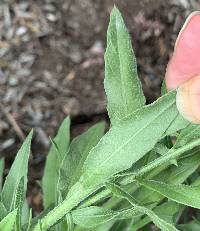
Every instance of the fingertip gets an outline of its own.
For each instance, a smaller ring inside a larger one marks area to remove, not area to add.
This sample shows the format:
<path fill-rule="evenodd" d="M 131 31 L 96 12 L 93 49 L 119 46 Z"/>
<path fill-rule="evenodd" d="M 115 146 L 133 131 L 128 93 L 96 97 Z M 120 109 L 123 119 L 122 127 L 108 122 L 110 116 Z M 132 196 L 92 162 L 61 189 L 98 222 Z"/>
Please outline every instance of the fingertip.
<path fill-rule="evenodd" d="M 178 110 L 183 117 L 189 121 L 196 124 L 200 124 L 200 75 L 198 75 L 189 80 L 180 86 L 177 90 L 176 103 Z"/>
<path fill-rule="evenodd" d="M 171 57 L 170 61 L 167 66 L 166 71 L 165 79 L 167 88 L 169 90 L 175 89 L 183 83 L 194 76 L 200 73 L 200 61 L 199 57 L 200 49 L 199 43 L 200 33 L 200 11 L 196 11 L 191 14 L 187 19 L 178 35 L 175 46 L 172 58 Z"/>

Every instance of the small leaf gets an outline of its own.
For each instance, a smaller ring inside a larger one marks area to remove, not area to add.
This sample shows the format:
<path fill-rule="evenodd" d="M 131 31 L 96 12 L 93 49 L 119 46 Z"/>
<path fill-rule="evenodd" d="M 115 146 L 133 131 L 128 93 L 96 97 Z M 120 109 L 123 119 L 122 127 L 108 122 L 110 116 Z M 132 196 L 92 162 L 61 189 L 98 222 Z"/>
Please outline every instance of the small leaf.
<path fill-rule="evenodd" d="M 150 218 L 156 226 L 160 228 L 161 230 L 166 231 L 178 231 L 173 225 L 169 223 L 162 219 L 158 216 L 151 210 L 145 207 L 138 205 L 133 197 L 122 189 L 121 187 L 116 185 L 112 183 L 107 183 L 106 186 L 113 194 L 117 196 L 125 199 L 136 209 L 140 212 L 144 213 L 148 216 L 150 217 Z"/>
<path fill-rule="evenodd" d="M 115 219 L 113 218 L 117 215 L 111 210 L 105 209 L 101 207 L 93 206 L 91 206 L 86 208 L 74 210 L 72 213 L 72 216 L 74 223 L 80 226 L 87 228 L 92 228 L 104 223 L 108 222 L 110 220 Z"/>
<path fill-rule="evenodd" d="M 163 80 L 161 88 L 161 95 L 163 95 L 167 93 L 166 83 L 165 80 Z"/>
<path fill-rule="evenodd" d="M 174 202 L 170 202 L 172 201 L 168 202 L 167 202 L 155 207 L 153 210 L 154 213 L 162 219 L 172 224 L 175 223 L 175 218 L 178 213 L 179 213 L 180 209 L 180 205 Z M 141 219 L 136 223 L 131 226 L 131 230 L 138 230 L 145 226 L 146 225 L 151 222 L 151 221 L 150 217 L 147 216 Z"/>
<path fill-rule="evenodd" d="M 181 131 L 174 146 L 174 148 L 176 148 L 181 147 L 185 145 L 189 142 L 200 137 L 200 125 L 189 124 L 188 126 Z"/>
<path fill-rule="evenodd" d="M 179 130 L 184 129 L 189 123 L 188 121 L 183 118 L 179 113 L 177 116 L 168 128 L 163 135 L 163 139 L 166 136 L 171 135 L 175 133 Z"/>
<path fill-rule="evenodd" d="M 17 188 L 22 177 L 24 177 L 24 190 L 26 193 L 27 181 L 28 162 L 30 151 L 31 141 L 33 133 L 33 131 L 31 131 L 24 142 L 22 146 L 18 152 L 13 164 L 6 178 L 1 195 L 1 200 L 3 203 L 8 212 L 12 210 L 13 205 L 17 189 Z"/>
<path fill-rule="evenodd" d="M 200 223 L 195 220 L 192 221 L 187 224 L 180 224 L 178 227 L 180 231 L 199 231 L 200 229 Z"/>
<path fill-rule="evenodd" d="M 0 191 L 1 193 L 3 181 L 3 177 L 4 165 L 4 160 L 2 157 L 0 160 Z"/>
<path fill-rule="evenodd" d="M 55 138 L 54 137 L 54 141 L 56 144 L 56 148 L 52 145 L 49 152 L 47 156 L 45 167 L 44 174 L 42 181 L 44 207 L 47 208 L 52 204 L 56 204 L 58 200 L 58 193 L 57 189 L 58 177 L 59 168 L 62 160 L 67 153 L 68 151 L 70 139 L 70 120 L 68 116 L 67 118 L 65 118 L 60 127 Z"/>
<path fill-rule="evenodd" d="M 179 184 L 184 182 L 192 173 L 196 171 L 196 170 L 200 164 L 200 157 L 199 152 L 196 152 L 196 153 L 190 156 L 183 158 L 178 161 L 178 167 L 172 165 L 163 171 L 156 174 L 158 175 L 153 178 L 153 179 L 159 181 L 163 181 L 166 183 L 175 184 Z M 164 197 L 164 196 L 155 191 L 150 190 L 150 189 L 143 186 L 138 188 L 138 190 L 134 192 L 133 196 L 139 201 L 143 204 L 151 204 L 155 202 L 158 203 L 165 198 Z M 142 224 L 139 220 L 138 222 L 136 222 L 134 227 L 138 227 L 142 228 Z M 148 176 L 150 176 L 149 173 Z"/>
<path fill-rule="evenodd" d="M 27 227 L 26 231 L 30 231 L 31 230 L 32 216 L 32 209 L 29 210 L 29 215 Z"/>
<path fill-rule="evenodd" d="M 200 200 L 199 196 L 200 194 L 200 190 L 199 186 L 194 186 L 182 185 L 184 184 L 179 185 L 167 184 L 162 182 L 151 180 L 146 180 L 138 179 L 139 183 L 144 186 L 159 193 L 168 198 L 176 202 L 192 207 L 200 209 Z"/>
<path fill-rule="evenodd" d="M 103 123 L 99 123 L 97 124 L 92 127 L 87 131 L 81 135 L 77 137 L 71 142 L 68 154 L 65 157 L 62 162 L 60 169 L 60 176 L 58 188 L 62 193 L 62 197 L 65 198 L 70 187 L 78 181 L 82 173 L 82 167 L 87 156 L 90 151 L 99 141 L 102 136 L 103 136 L 105 128 L 105 124 Z"/>
<path fill-rule="evenodd" d="M 87 228 L 91 228 L 95 227 L 99 225 L 107 222 L 114 219 L 128 219 L 139 216 L 143 215 L 143 213 L 137 211 L 137 209 L 133 208 L 124 209 L 119 211 L 115 211 L 101 207 L 94 206 L 90 206 L 90 207 L 79 209 L 72 211 L 72 216 L 74 223 L 80 226 Z"/>
<path fill-rule="evenodd" d="M 151 150 L 158 141 L 169 126 L 176 117 L 178 113 L 175 103 L 175 92 L 171 92 L 160 98 L 154 103 L 136 111 L 131 117 L 117 125 L 113 126 L 110 130 L 90 152 L 84 164 L 84 168 L 82 180 L 86 186 L 100 184 L 106 181 L 106 179 L 119 172 L 129 168 L 137 161 L 144 156 L 147 152 Z M 179 127 L 176 128 L 178 131 Z"/>
<path fill-rule="evenodd" d="M 0 221 L 0 230 L 3 231 L 13 231 L 13 228 L 16 220 L 17 210 L 16 208 L 15 210 L 14 210 L 7 215 L 4 219 Z"/>
<path fill-rule="evenodd" d="M 141 84 L 138 77 L 137 73 L 137 69 L 136 60 L 133 52 L 131 43 L 129 35 L 124 23 L 123 19 L 118 9 L 114 7 L 111 14 L 110 21 L 107 34 L 107 47 L 105 55 L 105 81 L 104 83 L 108 101 L 108 111 L 112 124 L 116 124 L 125 117 L 141 107 L 145 104 L 145 98 L 142 91 Z"/>

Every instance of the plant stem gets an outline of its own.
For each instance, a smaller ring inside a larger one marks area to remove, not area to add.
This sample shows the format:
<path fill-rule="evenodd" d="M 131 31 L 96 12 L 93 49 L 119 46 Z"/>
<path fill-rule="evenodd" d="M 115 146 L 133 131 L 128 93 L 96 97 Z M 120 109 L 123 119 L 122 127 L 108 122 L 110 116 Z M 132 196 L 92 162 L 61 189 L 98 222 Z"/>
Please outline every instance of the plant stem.
<path fill-rule="evenodd" d="M 148 179 L 158 174 L 164 169 L 168 166 L 167 162 L 179 156 L 185 152 L 188 151 L 197 146 L 200 145 L 200 139 L 195 139 L 197 140 L 193 141 L 182 147 L 177 149 L 170 149 L 169 152 L 153 161 L 148 164 L 142 168 L 135 172 L 127 174 L 126 172 L 124 175 L 125 175 L 123 179 L 120 182 L 120 184 L 124 185 L 134 182 L 136 177 L 141 176 L 150 171 L 163 164 L 166 164 L 160 170 L 160 168 L 155 172 L 147 177 Z M 95 199 L 98 199 L 98 201 L 102 198 L 104 198 L 110 194 L 108 191 L 109 190 L 104 190 L 94 195 L 94 196 L 84 203 L 83 203 L 81 207 L 91 206 L 91 202 L 94 203 L 96 202 Z M 121 175 L 122 177 L 123 175 L 123 174 Z M 111 206 L 108 207 L 111 208 Z"/>
<path fill-rule="evenodd" d="M 44 231 L 48 229 L 60 220 L 69 212 L 83 200 L 89 196 L 94 190 L 88 189 L 89 190 L 85 190 L 83 189 L 81 184 L 79 183 L 75 185 L 76 187 L 71 188 L 73 189 L 69 196 L 60 204 L 52 210 L 44 217 L 40 220 L 40 221 L 33 229 L 33 231 L 41 231 L 40 225 L 41 223 L 42 229 Z"/>
<path fill-rule="evenodd" d="M 160 157 L 151 162 L 147 165 L 143 167 L 135 173 L 135 175 L 136 177 L 141 176 L 148 172 L 156 167 L 157 167 L 175 158 L 176 158 L 187 151 L 188 151 L 199 145 L 200 145 L 200 139 L 197 139 L 180 148 L 176 149 L 170 149 L 166 155 Z"/>

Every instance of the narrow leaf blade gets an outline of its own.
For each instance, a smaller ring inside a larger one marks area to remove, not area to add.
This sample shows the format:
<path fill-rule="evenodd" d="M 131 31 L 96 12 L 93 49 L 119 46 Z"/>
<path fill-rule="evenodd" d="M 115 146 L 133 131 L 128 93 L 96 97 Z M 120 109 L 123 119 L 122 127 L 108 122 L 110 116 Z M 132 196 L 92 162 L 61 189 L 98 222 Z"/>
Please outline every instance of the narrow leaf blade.
<path fill-rule="evenodd" d="M 47 208 L 52 204 L 56 204 L 58 199 L 57 185 L 58 181 L 58 173 L 59 169 L 62 159 L 67 154 L 69 146 L 70 138 L 70 120 L 68 116 L 62 123 L 60 127 L 54 140 L 57 146 L 57 148 L 56 148 L 52 145 L 49 152 L 47 156 L 45 167 L 44 174 L 42 181 L 44 207 Z"/>
<path fill-rule="evenodd" d="M 24 191 L 26 191 L 27 183 L 28 162 L 30 151 L 31 141 L 33 133 L 33 131 L 31 131 L 24 142 L 22 146 L 18 152 L 13 164 L 6 178 L 2 191 L 1 196 L 1 200 L 6 208 L 8 212 L 11 211 L 14 201 L 16 191 L 20 181 L 23 176 L 24 178 Z"/>
<path fill-rule="evenodd" d="M 151 210 L 145 207 L 138 205 L 133 197 L 122 189 L 121 187 L 116 185 L 112 183 L 107 183 L 106 185 L 111 192 L 115 195 L 119 197 L 121 197 L 125 199 L 131 203 L 131 205 L 139 211 L 145 213 L 146 215 L 150 217 L 150 218 L 154 223 L 154 224 L 162 230 L 165 231 L 178 231 L 173 225 L 169 223 L 162 219 L 158 216 Z"/>
<path fill-rule="evenodd" d="M 0 193 L 2 189 L 3 180 L 3 176 L 4 166 L 4 158 L 1 158 L 0 161 Z"/>
<path fill-rule="evenodd" d="M 77 137 L 71 142 L 68 154 L 65 156 L 63 160 L 60 168 L 60 172 L 58 190 L 61 190 L 62 194 L 62 197 L 65 198 L 70 187 L 76 183 L 79 179 L 82 173 L 82 168 L 85 161 L 91 149 L 95 146 L 96 146 L 99 141 L 103 135 L 104 133 L 105 127 L 105 123 L 101 122 L 93 126 L 85 132 Z"/>
<path fill-rule="evenodd" d="M 112 125 L 118 122 L 128 115 L 132 113 L 136 110 L 141 107 L 145 104 L 145 98 L 142 91 L 141 84 L 138 77 L 137 73 L 137 69 L 136 60 L 133 52 L 131 43 L 129 35 L 124 23 L 123 19 L 118 9 L 115 6 L 111 14 L 110 21 L 107 34 L 107 47 L 105 55 L 105 81 L 104 83 L 108 101 L 108 111 Z"/>
<path fill-rule="evenodd" d="M 194 186 L 182 185 L 184 184 L 179 185 L 167 184 L 162 182 L 151 180 L 142 180 L 140 179 L 138 180 L 140 184 L 159 193 L 168 198 L 174 201 L 188 206 L 200 209 L 200 200 L 199 196 L 200 194 L 200 190 L 199 186 Z"/>
<path fill-rule="evenodd" d="M 190 124 L 188 126 L 181 131 L 174 146 L 176 148 L 183 146 L 189 142 L 200 137 L 200 125 Z"/>
<path fill-rule="evenodd" d="M 3 219 L 2 221 L 1 219 L 0 226 L 0 230 L 5 231 L 3 230 L 8 231 L 12 231 L 16 220 L 17 210 L 16 208 L 15 210 L 11 212 L 4 218 Z"/>

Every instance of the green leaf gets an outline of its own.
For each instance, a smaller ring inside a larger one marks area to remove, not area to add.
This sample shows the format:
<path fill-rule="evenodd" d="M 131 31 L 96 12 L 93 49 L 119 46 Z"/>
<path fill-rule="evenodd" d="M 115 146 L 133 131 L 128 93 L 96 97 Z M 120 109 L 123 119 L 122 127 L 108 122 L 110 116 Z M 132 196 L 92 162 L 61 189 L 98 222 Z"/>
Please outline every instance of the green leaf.
<path fill-rule="evenodd" d="M 60 127 L 55 138 L 54 139 L 56 146 L 52 145 L 49 152 L 47 156 L 45 167 L 44 174 L 42 181 L 44 207 L 47 208 L 52 204 L 56 204 L 58 200 L 58 193 L 57 189 L 58 177 L 59 168 L 62 160 L 67 153 L 68 151 L 70 139 L 70 118 L 68 117 L 66 118 L 65 118 Z"/>
<path fill-rule="evenodd" d="M 169 149 L 166 144 L 171 141 L 169 140 L 170 138 L 168 135 L 167 137 L 156 144 L 153 149 L 155 152 L 163 156 L 167 154 L 169 150 Z M 176 159 L 172 160 L 170 162 L 175 165 L 177 165 L 177 163 Z"/>
<path fill-rule="evenodd" d="M 200 229 L 200 223 L 198 221 L 194 220 L 192 221 L 187 224 L 182 224 L 177 227 L 182 231 L 199 231 Z"/>
<path fill-rule="evenodd" d="M 186 128 L 181 131 L 174 146 L 174 148 L 177 148 L 185 145 L 189 142 L 191 142 L 191 141 L 200 137 L 200 125 L 189 124 Z"/>
<path fill-rule="evenodd" d="M 166 83 L 165 80 L 163 80 L 161 88 L 161 95 L 163 95 L 167 93 Z"/>
<path fill-rule="evenodd" d="M 1 220 L 7 215 L 7 211 L 3 203 L 1 201 L 0 204 L 0 220 Z"/>
<path fill-rule="evenodd" d="M 29 212 L 28 221 L 26 231 L 30 231 L 31 229 L 32 215 L 32 209 L 30 209 Z"/>
<path fill-rule="evenodd" d="M 4 219 L 0 221 L 0 230 L 3 231 L 13 231 L 13 228 L 16 220 L 17 210 L 16 208 L 15 210 L 14 210 L 7 215 Z"/>
<path fill-rule="evenodd" d="M 160 157 L 154 160 L 134 173 L 134 175 L 138 177 L 141 176 L 142 176 L 159 166 L 162 168 L 162 166 L 169 161 L 173 160 L 174 158 L 178 157 L 182 154 L 187 152 L 187 151 L 191 150 L 196 147 L 200 145 L 200 139 L 199 139 L 192 141 L 186 145 L 177 149 L 171 148 L 166 155 Z"/>
<path fill-rule="evenodd" d="M 110 229 L 113 225 L 115 221 L 116 220 L 112 220 L 99 226 L 94 230 L 96 231 L 109 231 Z M 117 231 L 116 229 L 115 231 Z"/>
<path fill-rule="evenodd" d="M 87 158 L 88 154 L 93 147 L 96 146 L 99 141 L 103 135 L 104 133 L 105 127 L 105 123 L 99 123 L 97 124 L 92 127 L 87 131 L 81 135 L 77 137 L 71 142 L 68 154 L 65 157 L 62 162 L 60 169 L 60 176 L 58 188 L 62 193 L 62 197 L 65 198 L 69 189 L 73 185 L 78 181 L 82 173 L 82 168 L 86 158 Z"/>
<path fill-rule="evenodd" d="M 1 193 L 3 181 L 3 177 L 4 165 L 4 160 L 2 157 L 0 160 L 0 191 Z"/>
<path fill-rule="evenodd" d="M 200 157 L 199 152 L 197 152 L 192 155 L 178 160 L 178 167 L 174 166 L 170 166 L 166 169 L 158 174 L 153 178 L 153 180 L 160 181 L 171 184 L 180 184 L 184 182 L 192 173 L 196 171 L 196 170 L 200 164 Z M 163 198 L 163 196 L 156 192 L 144 187 L 140 187 L 138 191 L 137 192 L 137 196 L 135 193 L 134 195 L 137 199 L 143 203 L 151 203 L 157 201 L 158 201 Z M 151 173 L 148 173 L 148 176 L 151 176 Z"/>
<path fill-rule="evenodd" d="M 143 213 L 137 211 L 137 209 L 133 208 L 129 208 L 118 211 L 115 211 L 101 207 L 94 206 L 90 206 L 90 207 L 83 208 L 72 211 L 72 216 L 74 223 L 83 227 L 87 228 L 91 228 L 95 227 L 99 225 L 107 222 L 114 219 L 126 219 L 143 215 Z"/>
<path fill-rule="evenodd" d="M 200 157 L 199 152 L 195 152 L 194 154 L 183 158 L 178 161 L 178 167 L 172 165 L 160 173 L 152 179 L 159 181 L 163 181 L 167 183 L 174 184 L 179 184 L 184 182 L 192 173 L 196 171 L 196 170 L 200 164 Z M 143 204 L 150 204 L 154 202 L 159 203 L 159 201 L 163 199 L 163 195 L 162 195 L 155 191 L 153 191 L 147 188 L 142 186 L 133 194 L 134 198 L 135 198 Z M 132 227 L 139 228 L 137 229 L 142 228 L 145 223 L 143 225 L 142 221 L 137 221 Z M 150 172 L 147 177 L 151 177 L 151 173 Z"/>
<path fill-rule="evenodd" d="M 194 186 L 182 185 L 184 184 L 179 185 L 167 184 L 162 182 L 151 180 L 146 180 L 138 179 L 139 183 L 144 186 L 159 193 L 168 198 L 176 202 L 192 207 L 200 209 L 200 199 L 199 194 L 200 196 L 200 190 L 199 186 Z"/>
<path fill-rule="evenodd" d="M 179 212 L 181 207 L 180 206 L 179 204 L 169 201 L 171 202 L 167 202 L 155 207 L 155 209 L 153 209 L 153 212 L 162 219 L 169 223 L 174 224 L 176 221 L 176 216 Z M 140 219 L 137 223 L 132 225 L 131 228 L 131 230 L 138 230 L 146 225 L 151 222 L 151 221 L 150 217 L 147 216 L 142 219 Z"/>
<path fill-rule="evenodd" d="M 31 209 L 30 209 L 28 204 L 26 200 L 25 199 L 22 207 L 21 218 L 21 222 L 22 226 L 26 225 L 29 220 L 31 221 L 32 217 L 32 213 Z"/>
<path fill-rule="evenodd" d="M 32 139 L 33 131 L 31 131 L 24 142 L 22 146 L 18 152 L 13 164 L 6 178 L 2 191 L 1 196 L 1 200 L 9 213 L 12 209 L 14 202 L 18 186 L 22 177 L 24 177 L 24 190 L 26 193 L 27 182 L 28 162 L 30 152 L 31 140 Z"/>
<path fill-rule="evenodd" d="M 150 217 L 150 218 L 156 226 L 160 228 L 161 230 L 166 231 L 177 231 L 177 229 L 171 224 L 167 222 L 154 213 L 153 211 L 145 207 L 138 205 L 133 197 L 122 189 L 122 188 L 112 183 L 107 183 L 106 186 L 113 194 L 119 197 L 126 199 L 134 208 Z"/>
<path fill-rule="evenodd" d="M 117 215 L 114 211 L 95 206 L 91 206 L 86 208 L 74 210 L 72 213 L 73 222 L 78 225 L 82 227 L 88 228 L 92 228 L 104 223 L 108 222 L 110 220 L 114 219 Z"/>
<path fill-rule="evenodd" d="M 16 192 L 14 204 L 14 209 L 17 209 L 16 226 L 16 231 L 21 231 L 21 225 L 22 225 L 21 223 L 22 209 L 24 202 L 25 198 L 24 185 L 24 177 L 22 177 L 20 181 Z"/>
<path fill-rule="evenodd" d="M 160 98 L 154 103 L 136 111 L 130 118 L 112 127 L 108 133 L 102 138 L 95 148 L 91 150 L 85 162 L 82 180 L 87 187 L 91 185 L 97 185 L 106 181 L 106 179 L 119 172 L 129 168 L 137 161 L 144 156 L 147 152 L 151 150 L 158 141 L 169 126 L 176 117 L 178 113 L 175 103 L 175 92 L 171 92 Z"/>
<path fill-rule="evenodd" d="M 133 52 L 131 43 L 129 35 L 124 23 L 123 19 L 118 9 L 115 6 L 111 14 L 110 21 L 107 34 L 107 47 L 105 55 L 105 80 L 104 84 L 108 102 L 108 106 L 107 106 L 110 119 L 112 124 L 115 124 L 121 120 L 128 115 L 133 113 L 136 110 L 142 107 L 145 103 L 145 98 L 142 91 L 141 84 L 138 77 L 137 73 L 137 69 L 136 60 Z"/>
<path fill-rule="evenodd" d="M 163 137 L 174 134 L 176 132 L 179 130 L 184 129 L 189 123 L 188 121 L 183 118 L 180 114 L 178 114 L 174 121 L 171 124 L 163 135 Z"/>

